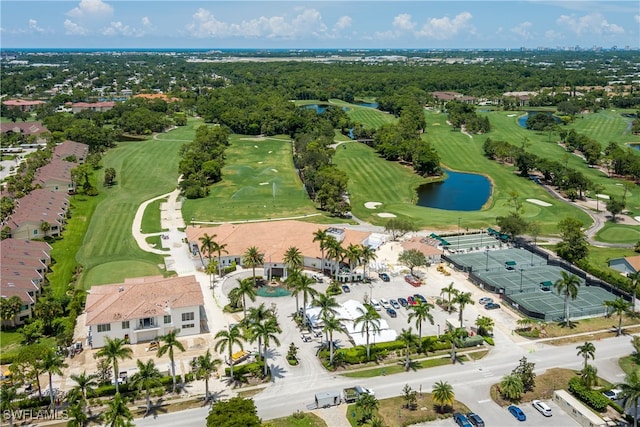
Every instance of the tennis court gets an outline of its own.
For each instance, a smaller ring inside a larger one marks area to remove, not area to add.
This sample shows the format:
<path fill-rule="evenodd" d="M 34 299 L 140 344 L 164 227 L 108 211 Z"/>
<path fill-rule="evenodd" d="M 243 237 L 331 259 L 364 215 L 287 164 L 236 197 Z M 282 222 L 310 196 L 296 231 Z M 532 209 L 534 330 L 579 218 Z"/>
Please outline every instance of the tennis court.
<path fill-rule="evenodd" d="M 502 249 L 451 255 L 447 257 L 462 266 L 471 267 L 473 275 L 488 288 L 503 295 L 505 299 L 518 309 L 529 315 L 551 321 L 561 320 L 564 315 L 564 296 L 558 294 L 553 285 L 557 281 L 562 278 L 562 274 L 565 270 L 560 267 L 548 265 L 545 259 L 523 249 Z M 606 290 L 596 286 L 585 286 L 585 282 L 581 280 L 577 300 L 570 300 L 570 314 L 571 318 L 600 316 L 606 313 L 603 301 L 613 300 L 617 297 Z"/>
<path fill-rule="evenodd" d="M 485 232 L 479 233 L 446 235 L 442 236 L 433 233 L 428 237 L 434 240 L 431 244 L 442 245 L 451 253 L 464 253 L 476 251 L 482 251 L 486 249 L 492 249 L 505 247 L 506 243 L 501 238 L 492 236 Z"/>

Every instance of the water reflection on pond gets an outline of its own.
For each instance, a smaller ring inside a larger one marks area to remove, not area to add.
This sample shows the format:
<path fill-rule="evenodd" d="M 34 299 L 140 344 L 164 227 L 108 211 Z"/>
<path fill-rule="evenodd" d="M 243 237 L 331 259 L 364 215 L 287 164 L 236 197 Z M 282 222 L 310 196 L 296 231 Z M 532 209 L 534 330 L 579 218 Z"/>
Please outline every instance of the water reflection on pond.
<path fill-rule="evenodd" d="M 420 206 L 446 210 L 471 211 L 480 210 L 484 204 L 488 201 L 491 194 L 492 186 L 488 178 L 482 175 L 470 173 L 455 172 L 445 169 L 447 177 L 444 181 L 422 185 L 418 189 L 418 205 Z"/>

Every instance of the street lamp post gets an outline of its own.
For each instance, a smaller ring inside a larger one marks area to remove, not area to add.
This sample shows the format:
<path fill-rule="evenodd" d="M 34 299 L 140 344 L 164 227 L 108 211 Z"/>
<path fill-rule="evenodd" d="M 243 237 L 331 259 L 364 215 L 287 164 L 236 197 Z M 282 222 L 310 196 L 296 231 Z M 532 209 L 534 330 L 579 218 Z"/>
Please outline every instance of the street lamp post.
<path fill-rule="evenodd" d="M 480 247 L 483 248 L 483 229 L 480 229 Z"/>
<path fill-rule="evenodd" d="M 523 291 L 523 273 L 524 269 L 522 268 L 520 268 L 521 275 L 520 286 L 520 293 L 524 292 Z"/>
<path fill-rule="evenodd" d="M 486 265 L 485 267 L 486 271 L 489 271 L 488 267 L 489 257 L 489 250 L 487 249 L 485 249 L 486 259 Z"/>
<path fill-rule="evenodd" d="M 191 225 L 193 228 L 194 224 L 194 219 L 195 219 L 192 215 L 191 220 Z"/>
<path fill-rule="evenodd" d="M 373 300 L 373 284 L 369 284 L 370 292 L 370 302 L 372 298 Z"/>
<path fill-rule="evenodd" d="M 438 339 L 440 336 L 440 324 L 437 324 L 438 332 Z"/>
<path fill-rule="evenodd" d="M 460 248 L 460 239 L 459 241 L 460 235 L 460 223 L 461 219 L 462 218 L 458 217 L 458 227 L 457 244 L 457 248 L 456 248 L 459 252 Z"/>

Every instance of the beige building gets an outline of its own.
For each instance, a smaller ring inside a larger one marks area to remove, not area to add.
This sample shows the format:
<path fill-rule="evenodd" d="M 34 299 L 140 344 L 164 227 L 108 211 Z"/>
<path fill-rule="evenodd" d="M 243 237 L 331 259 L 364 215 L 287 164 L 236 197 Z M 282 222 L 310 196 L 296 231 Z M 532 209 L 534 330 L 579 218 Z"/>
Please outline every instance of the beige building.
<path fill-rule="evenodd" d="M 132 344 L 153 340 L 174 330 L 178 330 L 178 336 L 187 336 L 201 333 L 201 314 L 204 302 L 200 285 L 192 274 L 191 276 L 165 278 L 161 276 L 156 276 L 126 279 L 124 283 L 93 286 L 88 293 L 85 310 L 86 314 L 85 324 L 88 329 L 87 336 L 87 345 L 97 348 L 105 346 L 106 337 L 124 339 Z"/>

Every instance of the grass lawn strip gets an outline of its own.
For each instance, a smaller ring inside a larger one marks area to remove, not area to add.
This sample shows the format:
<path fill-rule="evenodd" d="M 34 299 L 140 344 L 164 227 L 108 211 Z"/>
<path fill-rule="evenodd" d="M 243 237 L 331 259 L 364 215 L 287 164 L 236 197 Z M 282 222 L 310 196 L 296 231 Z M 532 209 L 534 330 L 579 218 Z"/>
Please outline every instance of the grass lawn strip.
<path fill-rule="evenodd" d="M 326 427 L 327 425 L 325 421 L 314 413 L 306 412 L 298 412 L 300 413 L 295 413 L 287 417 L 278 418 L 269 420 L 262 423 L 266 427 Z"/>
<path fill-rule="evenodd" d="M 563 389 L 568 389 L 568 381 L 576 375 L 576 371 L 560 368 L 553 368 L 548 370 L 541 374 L 536 376 L 534 389 L 523 394 L 519 402 L 529 402 L 533 400 L 547 400 L 552 398 L 554 390 Z M 513 403 L 503 399 L 498 391 L 498 384 L 493 384 L 490 389 L 490 393 L 493 400 L 499 405 L 504 407 Z M 517 363 L 515 363 L 514 368 L 516 367 Z"/>

